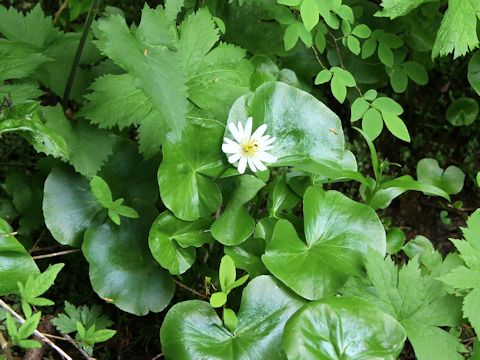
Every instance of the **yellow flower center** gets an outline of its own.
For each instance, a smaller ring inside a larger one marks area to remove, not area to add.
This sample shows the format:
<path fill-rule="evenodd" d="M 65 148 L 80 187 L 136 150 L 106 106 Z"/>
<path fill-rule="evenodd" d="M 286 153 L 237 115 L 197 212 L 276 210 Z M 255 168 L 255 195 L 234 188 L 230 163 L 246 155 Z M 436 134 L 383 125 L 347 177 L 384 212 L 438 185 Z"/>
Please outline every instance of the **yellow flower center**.
<path fill-rule="evenodd" d="M 257 141 L 248 140 L 243 146 L 243 151 L 246 155 L 251 156 L 253 156 L 259 149 L 259 145 Z"/>

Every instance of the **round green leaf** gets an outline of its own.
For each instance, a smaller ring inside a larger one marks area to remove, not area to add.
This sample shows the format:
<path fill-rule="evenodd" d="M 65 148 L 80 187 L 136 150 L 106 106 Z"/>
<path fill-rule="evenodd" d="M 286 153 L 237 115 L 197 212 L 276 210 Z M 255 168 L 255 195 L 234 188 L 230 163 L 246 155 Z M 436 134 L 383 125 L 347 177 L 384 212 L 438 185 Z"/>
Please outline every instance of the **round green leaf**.
<path fill-rule="evenodd" d="M 312 164 L 327 164 L 338 167 L 342 162 L 346 153 L 343 133 L 340 120 L 335 114 L 316 98 L 305 92 L 280 82 L 269 82 L 261 86 L 252 94 L 248 94 L 241 97 L 234 103 L 229 115 L 228 122 L 245 124 L 248 117 L 252 116 L 255 129 L 264 123 L 268 125 L 266 134 L 277 137 L 273 149 L 269 152 L 278 158 L 277 162 L 272 166 L 296 166 L 300 168 L 304 167 L 309 171 L 314 171 Z M 231 137 L 229 131 L 226 136 Z"/>
<path fill-rule="evenodd" d="M 359 41 L 356 37 L 352 36 L 348 36 L 347 39 L 347 45 L 349 49 L 353 54 L 358 55 L 360 54 L 361 50 L 360 42 Z"/>
<path fill-rule="evenodd" d="M 381 62 L 388 67 L 393 67 L 394 63 L 394 55 L 391 49 L 384 43 L 386 42 L 380 42 L 378 46 L 378 56 Z"/>
<path fill-rule="evenodd" d="M 251 281 L 244 289 L 240 309 L 237 315 L 238 325 L 234 332 L 230 332 L 224 325 L 212 307 L 206 302 L 196 300 L 183 302 L 174 305 L 167 314 L 164 321 L 160 332 L 162 347 L 167 359 L 183 360 L 200 359 L 221 360 L 260 359 L 279 360 L 285 358 L 281 345 L 281 337 L 285 323 L 305 302 L 285 289 L 270 276 L 259 276 Z"/>
<path fill-rule="evenodd" d="M 111 190 L 114 199 L 125 198 L 126 205 L 130 205 L 134 202 L 140 200 L 153 205 L 158 199 L 158 186 L 155 180 L 156 174 L 159 164 L 159 159 L 155 157 L 145 160 L 142 155 L 138 152 L 137 145 L 131 141 L 122 140 L 117 143 L 114 149 L 114 153 L 108 160 L 98 175 L 107 182 Z"/>
<path fill-rule="evenodd" d="M 390 83 L 394 91 L 398 93 L 402 93 L 406 91 L 408 84 L 408 78 L 407 73 L 403 67 L 401 66 L 394 66 L 391 71 L 389 75 L 390 77 Z"/>
<path fill-rule="evenodd" d="M 322 360 L 345 360 L 374 359 L 395 360 L 403 348 L 406 337 L 405 331 L 397 320 L 379 310 L 365 301 L 358 298 L 328 298 L 307 304 L 290 319 L 287 323 L 283 337 L 283 346 L 287 354 L 288 359 L 295 360 L 305 360 L 309 359 Z"/>
<path fill-rule="evenodd" d="M 366 112 L 363 117 L 362 124 L 362 128 L 371 141 L 375 140 L 381 133 L 383 128 L 383 120 L 381 114 L 378 110 L 374 108 L 369 108 Z"/>
<path fill-rule="evenodd" d="M 241 244 L 236 246 L 226 247 L 224 249 L 225 254 L 230 256 L 234 261 L 237 268 L 247 271 L 251 278 L 268 273 L 264 265 L 261 260 L 261 256 L 265 253 L 265 240 L 258 238 L 250 238 Z"/>
<path fill-rule="evenodd" d="M 441 169 L 436 159 L 426 158 L 419 161 L 417 165 L 417 177 L 420 182 L 433 185 L 438 187 L 445 191 L 448 194 L 458 194 L 463 188 L 465 177 L 465 175 L 461 169 L 455 166 L 449 166 L 446 170 Z"/>
<path fill-rule="evenodd" d="M 92 286 L 96 293 L 106 301 L 127 312 L 137 315 L 145 315 L 150 311 L 157 312 L 161 311 L 168 305 L 174 294 L 174 283 L 168 272 L 161 268 L 151 255 L 147 243 L 148 231 L 152 218 L 149 212 L 141 212 L 141 218 L 132 220 L 127 218 L 123 219 L 119 227 L 109 222 L 100 226 L 89 228 L 85 235 L 82 250 L 90 266 L 89 273 Z"/>
<path fill-rule="evenodd" d="M 395 254 L 401 250 L 405 242 L 406 237 L 405 234 L 400 228 L 396 227 L 393 227 L 388 230 L 386 238 L 387 244 L 387 253 L 391 255 Z"/>
<path fill-rule="evenodd" d="M 412 61 L 408 61 L 402 64 L 409 77 L 416 83 L 420 85 L 425 85 L 427 84 L 429 79 L 427 71 L 426 71 L 424 66 L 416 62 Z"/>
<path fill-rule="evenodd" d="M 0 296 L 10 294 L 18 291 L 17 282 L 24 283 L 31 274 L 38 274 L 39 270 L 35 262 L 22 245 L 13 235 L 12 237 L 13 230 L 5 220 L 0 219 Z"/>
<path fill-rule="evenodd" d="M 472 124 L 476 119 L 478 115 L 479 111 L 479 106 L 476 100 L 472 98 L 463 97 L 453 101 L 448 108 L 446 114 L 446 118 L 452 125 L 457 126 L 464 126 Z"/>
<path fill-rule="evenodd" d="M 224 245 L 238 245 L 247 239 L 253 234 L 255 226 L 255 221 L 244 206 L 247 202 L 253 199 L 259 190 L 265 186 L 265 183 L 253 175 L 243 175 L 236 178 L 236 187 L 223 213 L 213 224 L 211 228 L 211 232 L 213 237 Z"/>
<path fill-rule="evenodd" d="M 225 305 L 227 301 L 227 295 L 223 292 L 216 292 L 211 295 L 210 301 L 210 305 L 215 308 L 217 308 L 221 307 Z"/>
<path fill-rule="evenodd" d="M 410 142 L 410 135 L 406 126 L 404 122 L 397 116 L 389 112 L 382 111 L 382 115 L 386 126 L 391 133 L 396 137 L 406 142 Z"/>
<path fill-rule="evenodd" d="M 324 69 L 319 72 L 316 77 L 314 83 L 317 85 L 325 83 L 331 80 L 332 76 L 332 74 L 330 70 L 328 70 Z"/>
<path fill-rule="evenodd" d="M 284 42 L 285 50 L 289 51 L 290 50 L 295 47 L 296 44 L 299 38 L 299 36 L 297 24 L 292 24 L 287 27 L 287 28 L 284 35 Z"/>
<path fill-rule="evenodd" d="M 369 108 L 369 104 L 364 98 L 360 97 L 359 97 L 352 103 L 351 108 L 351 122 L 357 121 L 363 117 L 365 113 Z"/>
<path fill-rule="evenodd" d="M 83 240 L 83 236 L 86 230 L 91 227 L 99 224 L 97 217 L 103 208 L 96 200 L 91 193 L 89 182 L 71 169 L 67 167 L 54 168 L 46 180 L 44 188 L 43 211 L 46 225 L 52 235 L 59 243 L 77 247 L 81 246 Z"/>
<path fill-rule="evenodd" d="M 212 240 L 209 230 L 208 232 L 211 221 L 207 219 L 191 222 L 184 221 L 177 218 L 167 211 L 158 216 L 150 229 L 149 238 L 149 246 L 153 256 L 163 268 L 167 269 L 172 274 L 178 275 L 183 273 L 189 269 L 195 261 L 196 253 L 194 247 L 199 247 Z"/>
<path fill-rule="evenodd" d="M 467 74 L 468 80 L 470 84 L 476 92 L 480 95 L 480 51 L 476 51 L 476 52 L 472 57 L 469 62 L 468 67 L 468 72 Z"/>
<path fill-rule="evenodd" d="M 316 0 L 303 0 L 300 7 L 300 11 L 301 17 L 307 31 L 311 31 L 315 27 L 319 21 L 319 9 Z"/>
<path fill-rule="evenodd" d="M 158 171 L 158 179 L 161 197 L 164 203 L 178 218 L 188 221 L 192 221 L 212 214 L 220 205 L 222 197 L 219 187 L 211 178 L 220 173 L 225 163 L 225 155 L 221 152 L 222 138 L 224 131 L 224 125 L 214 120 L 189 117 L 189 125 L 184 130 L 180 141 L 174 143 L 170 142 L 165 143 L 163 149 L 164 158 Z"/>
<path fill-rule="evenodd" d="M 360 38 L 365 39 L 371 36 L 371 32 L 370 28 L 366 25 L 365 24 L 361 24 L 359 25 L 358 25 L 353 29 L 352 34 Z"/>
<path fill-rule="evenodd" d="M 299 237 L 293 225 L 285 220 L 279 220 L 275 228 L 273 236 L 262 259 L 267 268 L 270 272 L 298 294 L 309 300 L 316 299 L 335 294 L 351 274 L 361 274 L 361 265 L 369 247 L 384 255 L 386 250 L 386 240 L 384 228 L 376 213 L 368 206 L 355 202 L 339 192 L 333 191 L 324 192 L 321 188 L 311 187 L 306 192 L 304 198 L 304 226 L 306 243 Z"/>

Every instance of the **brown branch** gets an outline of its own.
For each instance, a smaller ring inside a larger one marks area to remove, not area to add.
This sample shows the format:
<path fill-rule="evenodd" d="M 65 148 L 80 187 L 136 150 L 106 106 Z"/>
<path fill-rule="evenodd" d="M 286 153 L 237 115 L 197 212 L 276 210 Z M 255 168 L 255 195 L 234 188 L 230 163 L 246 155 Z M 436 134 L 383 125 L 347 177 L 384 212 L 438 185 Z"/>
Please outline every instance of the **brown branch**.
<path fill-rule="evenodd" d="M 65 0 L 61 5 L 57 11 L 58 12 L 55 12 L 53 19 L 53 23 L 55 24 L 58 20 L 58 19 L 65 9 L 67 8 L 68 4 L 68 0 Z"/>
<path fill-rule="evenodd" d="M 163 357 L 164 355 L 165 354 L 161 353 L 152 358 L 152 360 L 157 360 Z"/>
<path fill-rule="evenodd" d="M 40 234 L 38 238 L 32 247 L 29 251 L 30 254 L 35 251 L 35 250 L 38 246 L 41 241 L 44 237 L 46 233 L 46 230 L 43 230 L 41 234 Z"/>
<path fill-rule="evenodd" d="M 323 63 L 320 58 L 318 53 L 315 47 L 316 46 L 312 46 L 312 49 L 315 55 L 316 59 L 321 66 L 322 68 L 326 70 L 327 68 Z"/>
<path fill-rule="evenodd" d="M 71 250 L 68 250 L 54 253 L 42 255 L 33 256 L 34 261 L 35 260 L 49 258 L 66 255 L 79 252 L 82 250 L 80 249 L 75 249 Z"/>
<path fill-rule="evenodd" d="M 13 360 L 8 341 L 5 338 L 2 332 L 0 332 L 0 346 L 2 350 L 6 357 L 6 360 Z"/>
<path fill-rule="evenodd" d="M 333 34 L 330 31 L 329 34 L 333 40 L 337 55 L 340 65 L 341 68 L 348 71 L 345 66 L 343 62 L 341 51 L 339 46 L 338 45 L 338 40 L 341 40 L 341 38 L 339 39 L 335 38 Z M 361 97 L 363 97 L 363 94 L 361 90 L 355 82 L 355 87 Z"/>
<path fill-rule="evenodd" d="M 47 337 L 44 334 L 37 330 L 35 330 L 33 334 L 38 337 L 44 342 L 57 351 L 57 353 L 61 355 L 64 359 L 69 360 L 73 360 L 69 355 L 54 343 Z M 1 307 L 14 317 L 16 320 L 22 324 L 26 321 L 7 304 L 2 300 L 0 298 L 0 307 Z"/>
<path fill-rule="evenodd" d="M 204 299 L 208 300 L 209 298 L 208 296 L 193 289 L 184 284 L 179 281 L 175 279 L 174 278 L 175 283 L 180 287 L 194 294 L 203 299 Z"/>

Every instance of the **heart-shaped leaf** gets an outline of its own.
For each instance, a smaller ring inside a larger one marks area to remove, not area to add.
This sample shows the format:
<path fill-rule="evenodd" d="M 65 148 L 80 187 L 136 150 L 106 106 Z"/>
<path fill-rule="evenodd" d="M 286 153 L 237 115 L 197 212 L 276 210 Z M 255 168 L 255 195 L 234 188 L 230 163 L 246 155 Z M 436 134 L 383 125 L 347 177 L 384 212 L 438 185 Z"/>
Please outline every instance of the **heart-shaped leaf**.
<path fill-rule="evenodd" d="M 293 225 L 285 220 L 279 220 L 275 228 L 273 236 L 262 259 L 270 272 L 298 294 L 309 300 L 316 299 L 335 294 L 347 279 L 349 275 L 360 274 L 363 260 L 369 247 L 384 255 L 386 251 L 386 235 L 382 224 L 375 212 L 368 206 L 355 202 L 339 192 L 333 191 L 324 192 L 320 187 L 310 187 L 306 192 L 304 197 L 305 243 L 298 235 Z"/>
<path fill-rule="evenodd" d="M 97 220 L 97 215 L 102 211 L 103 207 L 99 204 L 91 193 L 89 182 L 70 168 L 64 166 L 62 167 L 54 168 L 46 180 L 44 190 L 43 211 L 46 225 L 54 238 L 61 244 L 79 247 L 83 240 L 83 235 L 88 228 L 100 224 Z"/>
<path fill-rule="evenodd" d="M 99 174 L 108 184 L 112 192 L 114 199 L 125 198 L 127 205 L 139 200 L 153 205 L 157 201 L 159 193 L 157 184 L 155 180 L 156 174 L 159 164 L 159 160 L 156 156 L 146 160 L 139 153 L 137 147 L 133 141 L 118 141 L 114 149 L 114 154 L 109 158 L 107 163 L 101 170 Z"/>
<path fill-rule="evenodd" d="M 307 171 L 314 171 L 320 175 L 324 174 L 323 167 L 339 168 L 346 156 L 344 137 L 340 120 L 336 114 L 313 96 L 303 91 L 281 82 L 268 82 L 257 88 L 254 93 L 247 94 L 239 98 L 232 107 L 229 114 L 228 122 L 245 124 L 248 117 L 253 117 L 254 130 L 263 124 L 267 124 L 267 134 L 276 137 L 273 150 L 268 151 L 278 159 L 273 166 L 296 166 Z M 321 168 L 317 168 L 311 164 L 322 164 Z M 227 129 L 226 137 L 233 137 Z"/>
<path fill-rule="evenodd" d="M 211 228 L 212 236 L 222 244 L 231 246 L 240 244 L 247 239 L 253 234 L 255 226 L 254 219 L 243 205 L 254 198 L 258 191 L 265 186 L 265 183 L 256 177 L 251 175 L 244 175 L 236 178 L 236 187 L 223 213 L 214 223 Z"/>
<path fill-rule="evenodd" d="M 446 115 L 447 120 L 454 126 L 466 126 L 472 124 L 476 119 L 478 115 L 479 111 L 479 107 L 478 103 L 475 99 L 466 97 L 462 97 L 453 101 L 447 110 Z"/>
<path fill-rule="evenodd" d="M 334 297 L 320 300 L 307 304 L 293 316 L 287 323 L 283 337 L 283 346 L 289 359 L 341 360 L 379 359 L 395 360 L 401 351 L 406 337 L 403 327 L 392 317 L 384 313 L 367 302 L 358 298 L 338 298 Z"/>
<path fill-rule="evenodd" d="M 124 218 L 119 226 L 109 222 L 99 226 L 89 228 L 85 235 L 82 250 L 90 266 L 89 272 L 91 284 L 96 293 L 106 301 L 112 303 L 124 311 L 138 315 L 145 315 L 150 311 L 157 312 L 161 311 L 168 305 L 174 294 L 174 283 L 168 272 L 161 268 L 151 255 L 148 246 L 148 231 L 155 214 L 155 210 L 142 211 L 140 219 L 132 219 Z"/>
<path fill-rule="evenodd" d="M 150 229 L 149 238 L 149 246 L 153 256 L 163 268 L 167 269 L 172 274 L 181 274 L 188 270 L 195 261 L 196 253 L 195 247 L 199 247 L 208 242 L 213 240 L 210 234 L 209 227 L 211 223 L 211 219 L 204 219 L 193 222 L 189 222 L 178 219 L 167 210 L 157 218 Z"/>
<path fill-rule="evenodd" d="M 219 175 L 225 162 L 225 157 L 221 151 L 222 137 L 224 130 L 224 125 L 214 120 L 188 117 L 189 125 L 184 129 L 180 141 L 164 143 L 163 152 L 164 157 L 158 172 L 158 179 L 161 197 L 165 205 L 173 212 L 175 216 L 183 220 L 192 221 L 212 214 L 220 205 L 222 197 L 219 186 L 209 177 Z"/>
<path fill-rule="evenodd" d="M 163 350 L 167 359 L 183 360 L 198 359 L 224 360 L 247 359 L 266 359 L 273 360 L 285 358 L 281 345 L 281 337 L 285 323 L 305 302 L 285 289 L 270 276 L 259 276 L 250 282 L 244 290 L 238 316 L 238 325 L 233 333 L 226 328 L 214 310 L 208 303 L 196 300 L 179 303 L 172 307 L 165 318 L 160 334 Z"/>
<path fill-rule="evenodd" d="M 443 190 L 448 194 L 457 194 L 462 190 L 464 183 L 465 175 L 461 169 L 455 166 L 450 166 L 444 170 L 439 165 L 437 160 L 428 158 L 424 158 L 417 163 L 417 177 L 420 182 L 433 185 Z"/>
<path fill-rule="evenodd" d="M 30 275 L 39 273 L 39 270 L 34 261 L 22 245 L 12 234 L 13 230 L 9 224 L 1 218 L 0 221 L 0 296 L 6 295 L 18 291 L 17 282 L 25 282 Z"/>

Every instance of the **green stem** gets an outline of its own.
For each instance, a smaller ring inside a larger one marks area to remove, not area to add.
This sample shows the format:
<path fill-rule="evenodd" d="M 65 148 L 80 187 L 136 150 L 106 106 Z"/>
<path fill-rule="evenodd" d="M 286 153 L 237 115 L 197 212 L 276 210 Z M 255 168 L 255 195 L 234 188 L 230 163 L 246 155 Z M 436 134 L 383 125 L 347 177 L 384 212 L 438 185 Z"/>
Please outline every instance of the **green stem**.
<path fill-rule="evenodd" d="M 71 69 L 67 84 L 65 90 L 63 98 L 63 106 L 64 110 L 67 108 L 71 92 L 78 70 L 80 64 L 81 58 L 88 36 L 91 26 L 100 6 L 101 0 L 93 0 L 86 20 L 84 28 L 75 56 Z"/>

